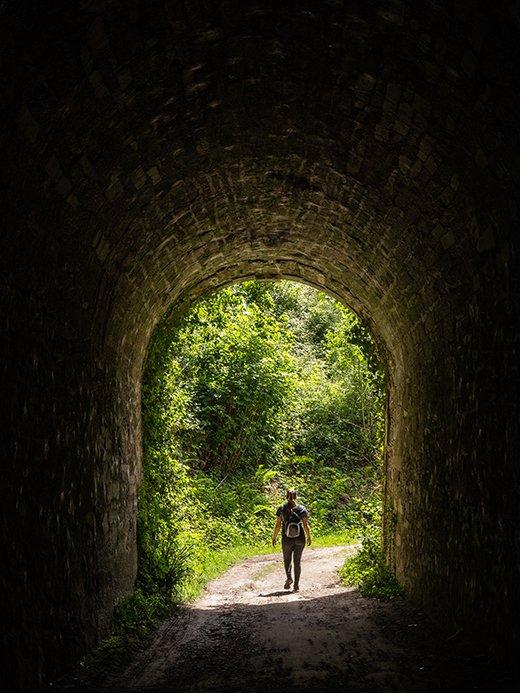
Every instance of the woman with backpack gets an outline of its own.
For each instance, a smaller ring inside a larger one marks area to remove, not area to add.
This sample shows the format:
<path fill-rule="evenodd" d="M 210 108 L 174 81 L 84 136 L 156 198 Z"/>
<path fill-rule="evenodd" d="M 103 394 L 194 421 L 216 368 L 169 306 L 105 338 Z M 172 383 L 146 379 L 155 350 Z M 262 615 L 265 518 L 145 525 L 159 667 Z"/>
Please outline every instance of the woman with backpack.
<path fill-rule="evenodd" d="M 296 505 L 296 499 L 297 495 L 295 490 L 288 490 L 286 496 L 287 500 L 285 504 L 277 509 L 277 518 L 273 533 L 272 544 L 274 548 L 279 532 L 282 527 L 282 548 L 286 578 L 284 589 L 289 589 L 293 583 L 291 572 L 291 564 L 294 556 L 294 591 L 298 591 L 301 571 L 301 559 L 303 550 L 306 544 L 305 535 L 309 546 L 312 540 L 307 509 L 302 505 Z"/>

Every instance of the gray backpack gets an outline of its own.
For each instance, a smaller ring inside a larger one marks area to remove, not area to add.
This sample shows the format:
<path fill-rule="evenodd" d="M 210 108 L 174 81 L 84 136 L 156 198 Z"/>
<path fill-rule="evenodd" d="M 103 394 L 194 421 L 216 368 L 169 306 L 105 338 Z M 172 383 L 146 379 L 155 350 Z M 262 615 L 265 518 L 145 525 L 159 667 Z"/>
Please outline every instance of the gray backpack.
<path fill-rule="evenodd" d="M 295 510 L 295 507 L 289 511 L 288 517 L 285 521 L 285 535 L 289 538 L 295 538 L 300 536 L 302 525 L 301 519 L 299 515 Z"/>

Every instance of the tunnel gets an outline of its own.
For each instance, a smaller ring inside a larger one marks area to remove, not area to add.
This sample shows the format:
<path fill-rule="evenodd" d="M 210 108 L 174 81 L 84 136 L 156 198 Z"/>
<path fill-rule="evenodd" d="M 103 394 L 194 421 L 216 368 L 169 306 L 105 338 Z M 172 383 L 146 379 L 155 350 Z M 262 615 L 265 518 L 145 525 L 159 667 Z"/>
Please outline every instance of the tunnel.
<path fill-rule="evenodd" d="M 136 514 L 141 465 L 140 391 L 143 366 L 153 329 L 168 309 L 188 307 L 206 292 L 245 278 L 300 280 L 333 294 L 359 314 L 373 334 L 388 364 L 389 386 L 385 456 L 384 542 L 387 559 L 410 597 L 443 622 L 485 633 L 491 650 L 512 658 L 519 645 L 512 605 L 519 580 L 519 263 L 520 93 L 518 81 L 520 13 L 514 3 L 377 0 L 270 1 L 206 0 L 103 0 L 43 3 L 1 2 L 2 148 L 3 386 L 6 428 L 2 482 L 2 671 L 11 686 L 29 689 L 68 669 L 110 631 L 114 603 L 132 592 L 136 574 Z"/>

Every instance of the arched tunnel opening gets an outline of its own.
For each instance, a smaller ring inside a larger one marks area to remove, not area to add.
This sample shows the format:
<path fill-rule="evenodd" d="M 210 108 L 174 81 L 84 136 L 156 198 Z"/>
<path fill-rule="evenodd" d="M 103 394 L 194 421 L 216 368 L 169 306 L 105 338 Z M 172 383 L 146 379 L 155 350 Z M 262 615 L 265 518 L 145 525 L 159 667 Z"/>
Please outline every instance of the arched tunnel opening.
<path fill-rule="evenodd" d="M 385 534 L 388 556 L 409 596 L 447 622 L 486 633 L 492 651 L 513 658 L 518 642 L 513 603 L 519 575 L 518 494 L 518 119 L 518 12 L 512 3 L 483 8 L 479 3 L 331 2 L 266 3 L 119 2 L 104 0 L 91 4 L 9 2 L 2 5 L 3 141 L 3 377 L 8 429 L 2 488 L 2 668 L 10 684 L 28 689 L 64 670 L 109 631 L 115 601 L 132 592 L 136 571 L 136 495 L 141 469 L 140 388 L 143 361 L 154 326 L 171 304 L 188 305 L 209 290 L 243 278 L 294 278 L 335 294 L 361 316 L 386 352 L 392 376 L 386 461 Z"/>
<path fill-rule="evenodd" d="M 401 590 L 390 571 L 384 571 L 381 549 L 382 488 L 387 380 L 378 350 L 368 331 L 354 314 L 334 298 L 304 283 L 288 281 L 245 281 L 211 292 L 181 314 L 173 306 L 155 329 L 147 351 L 142 386 L 142 480 L 138 489 L 137 538 L 138 567 L 135 593 L 116 607 L 118 635 L 148 628 L 147 607 L 165 619 L 179 602 L 192 601 L 222 567 L 239 559 L 271 552 L 284 535 L 281 525 L 273 536 L 273 526 L 288 489 L 294 489 L 312 524 L 307 539 L 315 547 L 354 545 L 363 539 L 365 556 L 370 546 L 382 575 L 370 593 L 400 595 Z M 306 587 L 312 586 L 312 576 L 305 576 Z M 303 527 L 295 528 L 303 540 Z"/>

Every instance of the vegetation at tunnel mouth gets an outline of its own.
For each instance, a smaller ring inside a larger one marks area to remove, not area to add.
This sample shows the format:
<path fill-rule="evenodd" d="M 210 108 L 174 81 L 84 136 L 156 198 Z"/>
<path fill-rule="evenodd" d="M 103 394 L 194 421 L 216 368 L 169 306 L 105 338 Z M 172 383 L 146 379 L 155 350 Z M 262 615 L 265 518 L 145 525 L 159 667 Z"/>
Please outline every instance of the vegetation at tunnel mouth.
<path fill-rule="evenodd" d="M 287 487 L 298 489 L 298 500 L 308 507 L 315 546 L 351 543 L 364 537 L 363 550 L 340 571 L 344 579 L 371 594 L 384 597 L 400 593 L 385 567 L 380 547 L 381 493 L 381 463 L 383 451 L 385 378 L 373 340 L 366 328 L 353 313 L 325 293 L 294 281 L 268 282 L 247 281 L 227 287 L 199 301 L 184 316 L 169 312 L 157 327 L 151 342 L 143 378 L 142 404 L 144 473 L 139 492 L 138 527 L 139 569 L 135 593 L 116 607 L 116 633 L 131 637 L 145 634 L 177 604 L 194 599 L 207 582 L 240 558 L 273 551 L 270 542 L 275 513 Z"/>

